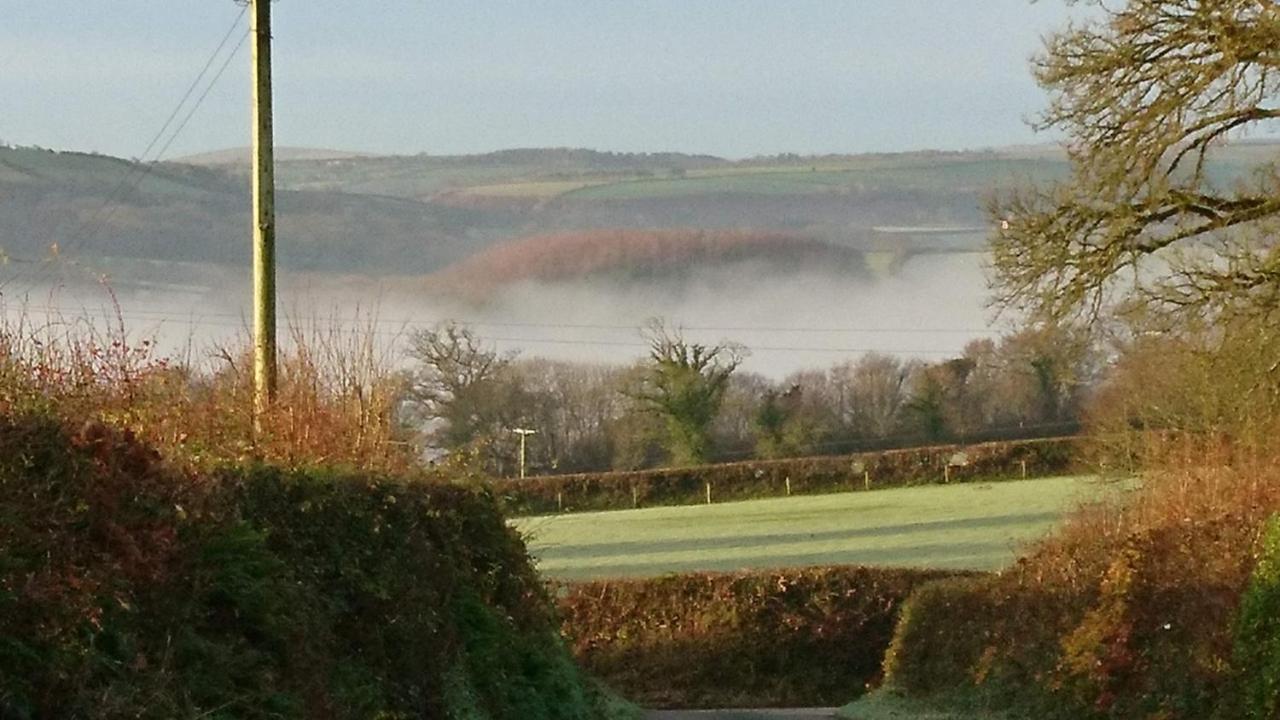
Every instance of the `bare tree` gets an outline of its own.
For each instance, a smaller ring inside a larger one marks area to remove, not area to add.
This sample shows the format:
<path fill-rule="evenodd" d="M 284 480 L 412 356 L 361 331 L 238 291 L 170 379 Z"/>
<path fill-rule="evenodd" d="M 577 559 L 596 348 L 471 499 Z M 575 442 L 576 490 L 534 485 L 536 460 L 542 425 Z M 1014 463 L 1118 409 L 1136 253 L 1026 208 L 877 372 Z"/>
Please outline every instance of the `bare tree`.
<path fill-rule="evenodd" d="M 620 394 L 624 369 L 608 365 L 586 364 L 535 358 L 515 362 L 512 366 L 532 404 L 530 424 L 539 430 L 538 441 L 531 450 L 530 465 L 552 471 L 586 471 L 607 468 L 612 460 L 613 450 L 610 428 L 626 411 L 626 401 Z"/>
<path fill-rule="evenodd" d="M 751 456 L 756 445 L 758 415 L 762 401 L 773 388 L 773 382 L 761 374 L 739 371 L 731 375 L 713 430 L 717 458 L 739 459 Z"/>
<path fill-rule="evenodd" d="M 1280 301 L 1280 254 L 1273 239 L 1280 207 L 1280 177 L 1273 163 L 1233 182 L 1216 181 L 1210 172 L 1211 152 L 1226 139 L 1279 118 L 1280 8 L 1271 0 L 1129 0 L 1117 9 L 1099 3 L 1099 16 L 1050 36 L 1035 63 L 1035 76 L 1053 99 L 1039 126 L 1064 131 L 1069 139 L 1071 180 L 1052 187 L 1017 191 L 992 201 L 990 212 L 1001 229 L 993 240 L 997 298 L 1003 306 L 1028 310 L 1041 318 L 1095 317 L 1128 301 L 1167 311 L 1216 312 L 1229 308 L 1271 311 Z"/>
<path fill-rule="evenodd" d="M 429 439 L 437 447 L 448 450 L 470 449 L 479 452 L 492 472 L 503 474 L 511 462 L 515 448 L 509 430 L 522 424 L 531 413 L 533 403 L 511 368 L 512 357 L 503 355 L 485 345 L 469 328 L 450 322 L 411 334 L 409 355 L 420 363 L 412 374 L 408 397 L 421 421 L 426 425 Z"/>
<path fill-rule="evenodd" d="M 831 372 L 833 382 L 840 390 L 840 414 L 845 425 L 856 435 L 884 438 L 894 433 L 901 424 L 903 407 L 908 398 L 908 381 L 913 369 L 896 357 L 878 353 L 869 353 L 855 362 L 834 367 Z"/>

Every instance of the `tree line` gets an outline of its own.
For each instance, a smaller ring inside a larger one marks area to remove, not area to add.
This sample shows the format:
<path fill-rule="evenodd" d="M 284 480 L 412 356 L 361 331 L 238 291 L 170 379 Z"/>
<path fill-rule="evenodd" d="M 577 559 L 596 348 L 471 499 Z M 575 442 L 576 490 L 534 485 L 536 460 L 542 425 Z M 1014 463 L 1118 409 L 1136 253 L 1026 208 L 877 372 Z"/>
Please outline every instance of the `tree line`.
<path fill-rule="evenodd" d="M 519 442 L 515 427 L 537 430 L 527 443 L 526 460 L 529 473 L 557 474 L 840 453 L 916 444 L 1013 438 L 1069 432 L 1078 427 L 1086 396 L 1095 385 L 1101 365 L 1099 352 L 1083 331 L 1048 325 L 969 343 L 958 356 L 934 363 L 874 353 L 776 380 L 741 369 L 747 350 L 733 343 L 707 344 L 688 340 L 680 330 L 655 321 L 643 330 L 649 352 L 630 366 L 582 363 L 500 353 L 463 324 L 447 323 L 412 333 L 409 353 L 415 363 L 408 384 L 405 414 L 432 455 L 461 459 L 497 477 L 518 474 Z"/>

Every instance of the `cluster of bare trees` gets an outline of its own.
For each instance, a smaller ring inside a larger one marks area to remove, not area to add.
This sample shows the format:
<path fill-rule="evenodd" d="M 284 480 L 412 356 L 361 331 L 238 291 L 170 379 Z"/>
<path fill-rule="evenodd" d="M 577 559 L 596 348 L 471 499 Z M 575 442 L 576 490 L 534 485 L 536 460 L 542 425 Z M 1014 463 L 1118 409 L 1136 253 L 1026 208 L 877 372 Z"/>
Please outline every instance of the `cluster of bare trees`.
<path fill-rule="evenodd" d="M 408 403 L 430 446 L 440 452 L 469 457 L 490 473 L 506 476 L 517 474 L 519 439 L 514 428 L 535 428 L 526 452 L 530 472 L 559 473 L 836 453 L 922 443 L 1020 437 L 1070 430 L 1078 422 L 1083 400 L 1098 374 L 1098 355 L 1083 333 L 1060 329 L 1027 330 L 996 340 L 974 341 L 957 357 L 933 364 L 874 353 L 821 370 L 802 371 L 779 381 L 739 370 L 745 351 L 732 344 L 706 345 L 686 340 L 680 333 L 656 324 L 648 328 L 649 356 L 630 366 L 577 363 L 503 355 L 485 345 L 466 327 L 448 324 L 413 335 L 412 354 L 417 362 Z"/>

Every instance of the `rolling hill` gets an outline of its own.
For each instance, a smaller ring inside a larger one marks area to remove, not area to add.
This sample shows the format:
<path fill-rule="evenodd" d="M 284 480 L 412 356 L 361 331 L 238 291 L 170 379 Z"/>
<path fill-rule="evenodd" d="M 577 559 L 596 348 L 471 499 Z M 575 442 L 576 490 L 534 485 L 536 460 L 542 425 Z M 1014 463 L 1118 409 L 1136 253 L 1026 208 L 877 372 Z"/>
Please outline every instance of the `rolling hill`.
<path fill-rule="evenodd" d="M 248 182 L 243 178 L 214 168 L 168 163 L 144 166 L 105 156 L 24 148 L 0 149 L 0 246 L 11 259 L 32 260 L 46 257 L 54 247 L 62 255 L 108 256 L 152 260 L 246 264 L 250 256 L 246 236 L 249 225 Z M 413 274 L 428 273 L 469 254 L 495 220 L 506 225 L 501 213 L 479 213 L 468 209 L 383 196 L 284 189 L 279 198 L 281 236 L 290 240 L 281 244 L 282 263 L 290 269 L 338 272 Z"/>
<path fill-rule="evenodd" d="M 601 230 L 738 231 L 802 237 L 809 241 L 865 251 L 935 252 L 937 243 L 910 233 L 878 234 L 877 227 L 979 227 L 986 222 L 979 208 L 985 195 L 1002 186 L 1064 177 L 1068 167 L 1060 151 L 1039 146 L 984 151 L 822 156 L 783 155 L 739 160 L 674 153 L 616 153 L 577 149 L 518 149 L 471 156 L 372 156 L 338 150 L 284 149 L 279 160 L 281 257 L 287 269 L 349 274 L 416 276 L 431 274 L 514 239 Z M 242 149 L 211 153 L 181 161 L 143 165 L 102 155 L 0 146 L 0 248 L 12 259 L 45 258 L 53 247 L 65 255 L 241 265 L 249 262 L 247 159 Z M 1249 142 L 1225 147 L 1212 171 L 1229 183 L 1276 154 L 1275 143 Z M 812 252 L 814 246 L 794 242 L 779 252 Z M 509 254 L 531 246 L 517 244 L 500 250 Z M 645 272 L 671 272 L 651 263 Z"/>

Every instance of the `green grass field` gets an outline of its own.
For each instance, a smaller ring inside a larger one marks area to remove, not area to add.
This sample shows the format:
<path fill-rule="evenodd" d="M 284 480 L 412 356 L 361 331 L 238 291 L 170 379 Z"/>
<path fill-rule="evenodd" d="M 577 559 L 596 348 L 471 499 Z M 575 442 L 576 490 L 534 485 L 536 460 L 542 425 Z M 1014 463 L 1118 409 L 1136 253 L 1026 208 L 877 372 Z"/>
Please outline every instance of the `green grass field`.
<path fill-rule="evenodd" d="M 714 194 L 793 195 L 850 191 L 953 191 L 957 189 L 989 190 L 1015 180 L 1055 178 L 1063 175 L 1065 164 L 1046 161 L 993 158 L 989 159 L 929 161 L 915 160 L 841 167 L 829 165 L 732 168 L 691 172 L 683 178 L 657 178 L 595 184 L 566 192 L 564 197 L 605 200 L 692 196 Z"/>
<path fill-rule="evenodd" d="M 1013 560 L 1020 546 L 1045 534 L 1075 505 L 1119 492 L 1119 485 L 1090 478 L 1074 477 L 985 484 L 916 487 L 868 492 L 762 500 L 704 506 L 673 507 L 528 518 L 513 521 L 526 536 L 541 571 L 552 578 L 571 579 L 658 575 L 672 572 L 709 571 L 834 564 L 853 564 L 996 570 Z"/>

